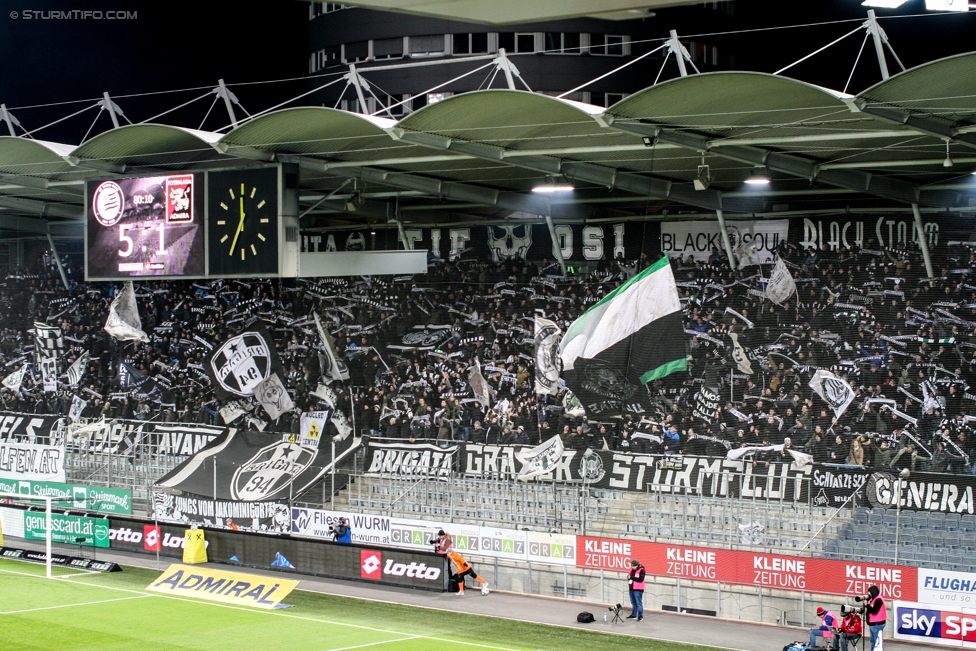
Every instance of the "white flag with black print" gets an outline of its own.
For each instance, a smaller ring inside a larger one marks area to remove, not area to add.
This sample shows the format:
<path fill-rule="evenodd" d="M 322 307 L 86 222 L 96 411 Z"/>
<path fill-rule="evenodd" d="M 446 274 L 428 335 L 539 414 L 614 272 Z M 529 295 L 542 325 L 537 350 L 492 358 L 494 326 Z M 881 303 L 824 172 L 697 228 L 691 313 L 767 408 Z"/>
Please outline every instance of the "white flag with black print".
<path fill-rule="evenodd" d="M 854 391 L 848 382 L 828 371 L 818 369 L 809 383 L 810 388 L 830 406 L 834 412 L 836 417 L 840 418 L 854 398 Z"/>
<path fill-rule="evenodd" d="M 271 419 L 277 419 L 282 415 L 294 409 L 294 405 L 285 387 L 277 373 L 272 373 L 267 379 L 257 384 L 254 388 L 254 397 L 264 408 Z"/>
<path fill-rule="evenodd" d="M 754 374 L 748 355 L 738 340 L 738 333 L 730 332 L 728 336 L 732 341 L 733 345 L 732 350 L 732 358 L 740 372 L 750 375 Z"/>
<path fill-rule="evenodd" d="M 541 444 L 530 449 L 519 451 L 516 455 L 519 461 L 523 464 L 518 476 L 519 480 L 528 480 L 552 472 L 561 462 L 564 446 L 559 436 L 555 435 Z"/>
<path fill-rule="evenodd" d="M 341 358 L 337 352 L 332 338 L 329 332 L 324 328 L 318 313 L 313 313 L 313 315 L 318 333 L 322 343 L 324 355 L 326 360 L 325 374 L 335 380 L 340 381 L 349 380 L 350 376 L 348 366 L 345 361 Z"/>
<path fill-rule="evenodd" d="M 2 384 L 4 387 L 11 390 L 15 393 L 19 392 L 27 369 L 27 364 L 25 363 L 20 369 L 10 374 L 3 379 Z"/>
<path fill-rule="evenodd" d="M 82 399 L 78 396 L 73 396 L 72 402 L 69 410 L 68 417 L 71 422 L 76 422 L 80 417 L 88 402 Z"/>
<path fill-rule="evenodd" d="M 47 357 L 42 355 L 39 359 L 39 363 L 41 371 L 43 390 L 44 392 L 55 393 L 58 391 L 58 380 L 57 365 L 58 361 L 56 356 Z"/>
<path fill-rule="evenodd" d="M 84 351 L 74 363 L 67 369 L 67 380 L 69 385 L 77 385 L 83 377 L 86 370 L 90 355 L 89 351 Z"/>
<path fill-rule="evenodd" d="M 779 258 L 774 266 L 766 286 L 765 296 L 777 304 L 781 304 L 790 298 L 796 291 L 795 281 L 790 273 L 783 260 Z"/>
<path fill-rule="evenodd" d="M 64 347 L 64 342 L 61 329 L 56 326 L 49 326 L 43 323 L 34 322 L 35 350 L 38 358 L 57 358 Z"/>
<path fill-rule="evenodd" d="M 124 283 L 123 288 L 115 298 L 110 306 L 109 315 L 103 329 L 113 337 L 121 341 L 135 341 L 148 342 L 149 338 L 142 328 L 132 282 Z"/>
<path fill-rule="evenodd" d="M 558 391 L 558 384 L 561 367 L 559 345 L 562 333 L 555 322 L 536 316 L 534 337 L 536 370 L 535 377 L 535 390 L 537 394 L 544 394 L 555 395 Z"/>

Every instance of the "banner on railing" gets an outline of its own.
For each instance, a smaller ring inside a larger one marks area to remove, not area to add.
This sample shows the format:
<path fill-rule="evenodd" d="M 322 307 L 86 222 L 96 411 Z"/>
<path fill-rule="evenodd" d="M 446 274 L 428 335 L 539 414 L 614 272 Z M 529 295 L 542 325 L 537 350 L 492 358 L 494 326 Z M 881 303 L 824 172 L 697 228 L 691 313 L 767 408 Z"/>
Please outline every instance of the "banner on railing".
<path fill-rule="evenodd" d="M 51 481 L 61 482 L 65 480 L 64 458 L 65 454 L 63 446 L 55 446 L 26 443 L 19 443 L 8 440 L 0 440 L 0 479 Z"/>
<path fill-rule="evenodd" d="M 350 512 L 302 508 L 291 509 L 291 533 L 295 535 L 331 540 L 335 538 L 331 528 L 337 526 L 342 518 L 348 519 L 351 535 L 351 542 L 359 544 L 370 544 L 391 545 L 391 518 L 386 516 L 368 515 Z M 429 546 L 425 549 L 430 550 Z"/>
<path fill-rule="evenodd" d="M 250 502 L 295 499 L 360 445 L 360 439 L 350 436 L 335 443 L 335 459 L 332 458 L 333 445 L 325 445 L 312 449 L 299 445 L 297 435 L 277 434 L 229 430 L 215 439 L 207 446 L 157 481 L 155 485 L 158 490 L 185 493 L 228 501 Z"/>
<path fill-rule="evenodd" d="M 976 513 L 976 504 L 974 500 L 976 489 L 976 477 L 966 475 L 914 472 L 907 478 L 900 478 L 896 469 L 872 472 L 857 468 L 836 468 L 815 466 L 813 472 L 811 490 L 814 504 L 822 506 L 839 506 L 853 494 L 856 499 L 849 501 L 878 508 L 898 508 L 899 502 L 901 510 L 969 514 Z"/>
<path fill-rule="evenodd" d="M 29 414 L 11 413 L 0 413 L 0 442 L 7 441 L 47 445 L 55 444 L 61 442 L 54 440 L 56 433 L 56 426 L 61 418 L 56 416 L 42 416 Z"/>
<path fill-rule="evenodd" d="M 740 550 L 734 550 L 579 536 L 577 567 L 625 572 L 629 570 L 631 559 L 638 559 L 651 575 L 758 586 L 766 588 L 843 595 L 865 595 L 870 585 L 877 585 L 884 597 L 892 599 L 914 598 L 917 592 L 918 568 L 862 562 L 796 557 Z"/>
<path fill-rule="evenodd" d="M 175 495 L 154 490 L 152 497 L 154 519 L 160 522 L 177 523 L 187 526 L 195 524 L 199 526 L 220 527 L 236 530 L 286 534 L 291 532 L 290 511 L 288 504 L 273 502 L 250 502 L 217 500 L 191 495 Z"/>
<path fill-rule="evenodd" d="M 401 476 L 447 480 L 454 469 L 454 458 L 459 446 L 455 444 L 442 447 L 432 443 L 387 443 L 370 440 L 367 446 L 364 467 L 364 473 L 369 476 Z"/>
<path fill-rule="evenodd" d="M 189 456 L 197 453 L 219 436 L 233 430 L 228 427 L 177 423 L 155 423 L 142 421 L 111 419 L 84 427 L 83 434 L 72 436 L 68 443 L 87 452 L 112 452 L 133 454 L 140 445 L 148 445 L 152 453 L 158 455 Z"/>
<path fill-rule="evenodd" d="M 593 487 L 643 492 L 657 492 L 701 495 L 711 497 L 738 497 L 795 501 L 806 501 L 808 493 L 808 480 L 813 466 L 796 467 L 791 463 L 754 464 L 746 460 L 670 455 L 653 455 L 600 451 L 567 450 L 563 452 L 561 460 L 551 473 L 533 479 L 539 481 L 583 482 Z M 462 456 L 462 471 L 465 476 L 513 480 L 519 477 L 523 465 L 519 458 L 519 452 L 531 447 L 465 443 Z"/>

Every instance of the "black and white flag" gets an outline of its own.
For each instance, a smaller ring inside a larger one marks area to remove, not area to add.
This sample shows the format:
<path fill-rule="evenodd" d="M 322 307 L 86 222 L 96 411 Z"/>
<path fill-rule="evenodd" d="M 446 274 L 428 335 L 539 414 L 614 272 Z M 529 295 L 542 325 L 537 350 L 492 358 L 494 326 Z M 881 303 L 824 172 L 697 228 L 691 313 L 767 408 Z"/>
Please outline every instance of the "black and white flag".
<path fill-rule="evenodd" d="M 559 348 L 559 344 L 561 337 L 561 330 L 553 321 L 536 316 L 534 337 L 536 370 L 535 375 L 535 393 L 554 395 L 558 392 L 558 383 L 561 366 Z"/>
<path fill-rule="evenodd" d="M 710 424 L 717 416 L 717 410 L 720 399 L 719 394 L 712 389 L 703 385 L 695 397 L 695 406 L 692 415 Z"/>
<path fill-rule="evenodd" d="M 64 349 L 64 342 L 61 329 L 55 326 L 50 326 L 36 321 L 34 325 L 35 347 L 38 358 L 50 357 L 57 358 Z"/>
<path fill-rule="evenodd" d="M 765 296 L 777 304 L 781 304 L 790 298 L 796 291 L 796 286 L 792 276 L 782 259 L 778 259 L 771 273 L 770 278 L 767 283 Z"/>
<path fill-rule="evenodd" d="M 255 320 L 236 335 L 230 338 L 214 349 L 204 364 L 207 374 L 211 378 L 215 392 L 220 399 L 227 400 L 253 396 L 255 387 L 269 378 L 272 373 L 277 373 L 280 377 L 284 375 L 280 361 L 272 339 L 262 321 Z"/>
<path fill-rule="evenodd" d="M 88 403 L 80 398 L 79 396 L 75 395 L 72 400 L 68 415 L 69 420 L 72 422 L 76 422 L 81 415 Z"/>
<path fill-rule="evenodd" d="M 851 386 L 843 379 L 828 371 L 818 369 L 809 383 L 810 388 L 830 406 L 834 412 L 836 417 L 840 418 L 854 398 L 854 392 Z"/>
<path fill-rule="evenodd" d="M 325 374 L 335 380 L 339 381 L 348 380 L 350 376 L 348 367 L 345 361 L 338 355 L 332 338 L 330 334 L 323 326 L 320 318 L 317 313 L 313 313 L 314 318 L 317 330 L 322 343 L 326 362 Z"/>
<path fill-rule="evenodd" d="M 267 379 L 254 386 L 254 397 L 263 407 L 271 419 L 278 419 L 281 415 L 294 409 L 294 404 L 287 392 L 286 388 L 277 373 L 272 373 Z"/>
<path fill-rule="evenodd" d="M 747 354 L 738 340 L 738 334 L 730 331 L 729 336 L 733 344 L 731 354 L 734 362 L 739 371 L 751 376 L 754 372 L 751 366 L 751 363 Z"/>
<path fill-rule="evenodd" d="M 15 393 L 19 392 L 27 369 L 27 364 L 25 363 L 20 369 L 10 374 L 3 379 L 2 384 L 5 388 L 12 390 Z"/>
<path fill-rule="evenodd" d="M 104 330 L 113 337 L 121 341 L 136 341 L 149 342 L 148 335 L 143 331 L 132 282 L 127 281 L 110 306 L 109 315 L 104 326 Z"/>
<path fill-rule="evenodd" d="M 560 437 L 556 435 L 536 447 L 520 450 L 516 456 L 523 465 L 519 472 L 518 479 L 524 481 L 548 474 L 559 465 L 562 459 L 564 447 Z"/>
<path fill-rule="evenodd" d="M 86 370 L 90 355 L 89 351 L 84 351 L 74 363 L 67 369 L 67 379 L 69 385 L 77 385 L 83 377 Z"/>
<path fill-rule="evenodd" d="M 480 363 L 476 360 L 476 363 L 468 369 L 468 382 L 474 396 L 482 406 L 486 407 L 491 405 L 491 396 L 492 390 L 481 371 Z"/>
<path fill-rule="evenodd" d="M 167 397 L 155 379 L 144 374 L 125 361 L 119 365 L 118 379 L 120 387 L 125 391 L 134 395 L 139 398 L 158 403 L 167 401 Z"/>

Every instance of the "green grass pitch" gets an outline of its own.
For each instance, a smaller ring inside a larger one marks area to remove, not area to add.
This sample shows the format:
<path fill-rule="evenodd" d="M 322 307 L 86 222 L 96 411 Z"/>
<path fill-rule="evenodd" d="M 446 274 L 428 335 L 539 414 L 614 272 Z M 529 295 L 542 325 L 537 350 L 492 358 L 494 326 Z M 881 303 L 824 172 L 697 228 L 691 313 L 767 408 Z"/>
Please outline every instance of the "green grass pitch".
<path fill-rule="evenodd" d="M 296 590 L 284 600 L 295 607 L 284 610 L 269 611 L 153 594 L 143 589 L 160 574 L 154 571 L 127 567 L 119 574 L 77 574 L 52 580 L 43 578 L 44 567 L 20 561 L 0 560 L 0 648 L 12 651 L 223 651 L 341 651 L 375 647 L 397 651 L 494 650 L 631 651 L 637 646 L 649 650 L 708 651 L 710 647 L 684 645 L 472 615 L 340 597 Z M 459 599 L 458 610 L 462 611 L 465 603 Z"/>

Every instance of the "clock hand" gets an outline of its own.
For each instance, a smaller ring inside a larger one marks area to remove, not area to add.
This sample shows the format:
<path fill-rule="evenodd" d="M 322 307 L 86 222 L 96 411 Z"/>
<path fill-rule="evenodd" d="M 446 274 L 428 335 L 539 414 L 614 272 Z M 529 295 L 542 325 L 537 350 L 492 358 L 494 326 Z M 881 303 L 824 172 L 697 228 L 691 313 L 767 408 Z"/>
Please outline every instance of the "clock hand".
<path fill-rule="evenodd" d="M 232 243 L 229 253 L 230 256 L 233 256 L 234 250 L 240 234 L 244 229 L 245 214 L 243 211 L 243 200 L 241 200 L 241 208 L 240 219 L 239 224 Z"/>

